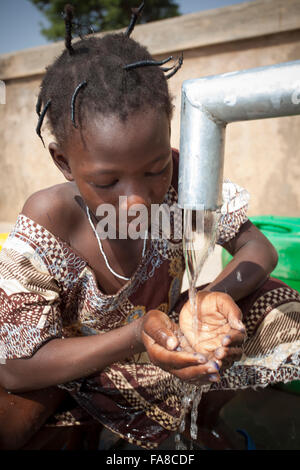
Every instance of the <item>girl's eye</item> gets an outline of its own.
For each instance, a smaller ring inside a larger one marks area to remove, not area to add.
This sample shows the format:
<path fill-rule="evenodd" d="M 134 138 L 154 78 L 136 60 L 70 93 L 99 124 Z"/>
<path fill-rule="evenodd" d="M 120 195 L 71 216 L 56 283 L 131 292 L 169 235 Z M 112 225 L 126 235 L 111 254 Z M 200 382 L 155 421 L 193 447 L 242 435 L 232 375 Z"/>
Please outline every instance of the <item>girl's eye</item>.
<path fill-rule="evenodd" d="M 169 162 L 168 165 L 166 165 L 161 171 L 154 173 L 148 172 L 147 171 L 146 176 L 158 176 L 162 174 L 166 171 L 169 166 Z"/>
<path fill-rule="evenodd" d="M 93 183 L 91 184 L 97 188 L 101 189 L 105 189 L 113 187 L 118 181 L 117 180 L 109 184 L 105 185 L 100 185 Z"/>

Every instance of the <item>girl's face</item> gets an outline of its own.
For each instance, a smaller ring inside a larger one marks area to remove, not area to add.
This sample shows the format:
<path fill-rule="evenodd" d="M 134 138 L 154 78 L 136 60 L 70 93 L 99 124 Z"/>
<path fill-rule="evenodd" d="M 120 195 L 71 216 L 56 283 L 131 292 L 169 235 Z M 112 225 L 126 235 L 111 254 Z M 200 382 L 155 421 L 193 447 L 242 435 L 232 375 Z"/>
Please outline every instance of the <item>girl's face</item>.
<path fill-rule="evenodd" d="M 63 150 L 53 143 L 49 145 L 49 150 L 56 164 L 70 182 L 74 180 L 81 196 L 91 211 L 95 215 L 99 204 L 112 204 L 116 210 L 118 221 L 119 196 L 127 196 L 121 200 L 122 209 L 128 211 L 133 204 L 144 204 L 151 214 L 151 204 L 161 204 L 170 185 L 172 176 L 172 156 L 170 142 L 170 123 L 165 113 L 152 110 L 147 112 L 138 112 L 129 117 L 126 122 L 122 122 L 115 116 L 104 117 L 99 115 L 89 121 L 82 140 L 80 129 L 73 133 L 72 139 L 68 141 Z"/>

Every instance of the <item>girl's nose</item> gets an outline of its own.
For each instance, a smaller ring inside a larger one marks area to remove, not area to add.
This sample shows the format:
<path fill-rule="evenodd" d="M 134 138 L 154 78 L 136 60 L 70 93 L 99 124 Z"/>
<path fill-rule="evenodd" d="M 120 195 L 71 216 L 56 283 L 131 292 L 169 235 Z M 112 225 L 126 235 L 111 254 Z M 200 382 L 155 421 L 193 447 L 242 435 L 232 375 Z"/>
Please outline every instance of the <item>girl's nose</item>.
<path fill-rule="evenodd" d="M 149 208 L 151 204 L 151 201 L 149 197 L 150 196 L 138 194 L 132 194 L 128 196 L 127 197 L 127 210 L 129 210 L 131 206 L 138 204 L 146 206 L 146 208 Z"/>
<path fill-rule="evenodd" d="M 131 207 L 138 204 L 138 205 L 142 205 L 149 209 L 151 208 L 151 199 L 149 195 L 144 191 L 135 192 L 129 191 L 131 192 L 125 196 L 127 197 L 122 197 L 120 201 L 121 208 L 126 211 L 128 212 Z"/>

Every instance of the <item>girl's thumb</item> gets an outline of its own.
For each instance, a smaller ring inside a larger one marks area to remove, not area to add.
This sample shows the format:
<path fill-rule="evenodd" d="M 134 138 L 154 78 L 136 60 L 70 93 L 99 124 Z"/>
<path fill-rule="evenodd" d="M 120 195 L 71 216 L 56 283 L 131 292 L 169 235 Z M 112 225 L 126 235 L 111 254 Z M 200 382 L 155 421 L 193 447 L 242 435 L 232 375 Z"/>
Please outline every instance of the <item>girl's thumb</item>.
<path fill-rule="evenodd" d="M 173 351 L 178 345 L 178 339 L 174 336 L 169 336 L 168 340 L 167 338 L 166 346 L 168 350 Z"/>

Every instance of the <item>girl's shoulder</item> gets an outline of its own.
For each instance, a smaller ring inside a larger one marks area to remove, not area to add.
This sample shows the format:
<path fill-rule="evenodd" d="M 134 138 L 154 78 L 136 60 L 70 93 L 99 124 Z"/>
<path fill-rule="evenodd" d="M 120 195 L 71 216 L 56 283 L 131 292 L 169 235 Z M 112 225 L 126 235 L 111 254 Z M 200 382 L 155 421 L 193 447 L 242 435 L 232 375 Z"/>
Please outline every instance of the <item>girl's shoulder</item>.
<path fill-rule="evenodd" d="M 20 213 L 28 217 L 38 224 L 45 228 L 54 235 L 69 243 L 70 237 L 79 220 L 79 210 L 74 198 L 76 194 L 76 190 L 75 185 L 71 182 L 66 182 L 49 187 L 38 191 L 29 196 L 24 205 Z"/>

